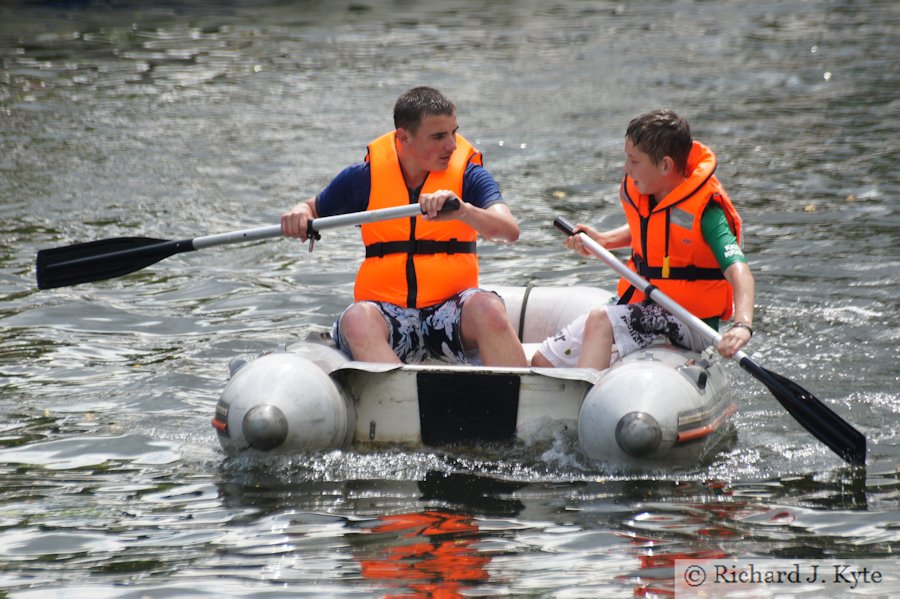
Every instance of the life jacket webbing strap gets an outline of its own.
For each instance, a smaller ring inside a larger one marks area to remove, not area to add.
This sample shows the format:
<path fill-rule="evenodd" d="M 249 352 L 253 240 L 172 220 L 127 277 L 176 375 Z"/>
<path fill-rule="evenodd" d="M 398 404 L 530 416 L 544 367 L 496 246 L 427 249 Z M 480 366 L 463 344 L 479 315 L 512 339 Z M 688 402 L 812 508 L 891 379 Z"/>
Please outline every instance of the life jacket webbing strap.
<path fill-rule="evenodd" d="M 724 280 L 725 277 L 720 268 L 703 268 L 692 265 L 681 267 L 673 267 L 669 268 L 668 276 L 664 276 L 662 267 L 649 267 L 640 255 L 635 254 L 632 258 L 638 274 L 647 279 L 655 279 L 686 280 L 690 281 L 699 280 Z"/>
<path fill-rule="evenodd" d="M 374 243 L 366 246 L 366 258 L 382 257 L 389 254 L 399 253 L 408 254 L 460 254 L 477 253 L 475 241 L 462 242 L 453 239 L 448 241 L 420 240 L 406 240 Z"/>
<path fill-rule="evenodd" d="M 617 302 L 617 305 L 627 305 L 630 301 L 632 297 L 637 290 L 633 285 L 629 285 L 629 286 L 625 293 L 623 293 Z"/>

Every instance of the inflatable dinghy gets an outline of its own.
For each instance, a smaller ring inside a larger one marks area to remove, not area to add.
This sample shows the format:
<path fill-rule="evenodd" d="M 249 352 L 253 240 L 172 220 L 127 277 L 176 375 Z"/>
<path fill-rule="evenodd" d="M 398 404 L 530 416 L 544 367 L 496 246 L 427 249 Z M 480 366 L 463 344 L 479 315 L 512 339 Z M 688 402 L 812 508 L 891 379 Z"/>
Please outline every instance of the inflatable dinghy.
<path fill-rule="evenodd" d="M 711 348 L 701 355 L 658 342 L 624 358 L 603 371 L 584 368 L 510 368 L 434 363 L 402 365 L 356 362 L 337 350 L 327 335 L 321 334 L 252 360 L 235 359 L 212 421 L 226 454 L 316 452 L 370 444 L 393 444 L 416 447 L 541 442 L 560 434 L 575 434 L 581 451 L 590 459 L 618 466 L 650 467 L 696 463 L 719 443 L 736 408 L 727 374 Z M 505 301 L 509 318 L 530 356 L 538 343 L 578 316 L 609 302 L 613 294 L 593 287 L 492 287 Z"/>

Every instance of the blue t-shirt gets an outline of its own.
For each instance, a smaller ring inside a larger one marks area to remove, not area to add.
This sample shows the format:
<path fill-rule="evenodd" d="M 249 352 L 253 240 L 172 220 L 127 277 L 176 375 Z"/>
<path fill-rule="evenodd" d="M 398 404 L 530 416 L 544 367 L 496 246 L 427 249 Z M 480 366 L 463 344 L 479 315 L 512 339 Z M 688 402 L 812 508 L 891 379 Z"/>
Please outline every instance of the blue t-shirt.
<path fill-rule="evenodd" d="M 369 162 L 354 164 L 346 168 L 329 183 L 316 197 L 316 210 L 320 217 L 330 216 L 367 210 L 371 184 L 371 174 Z M 466 202 L 480 208 L 486 208 L 495 203 L 504 201 L 498 185 L 488 171 L 480 165 L 468 164 L 463 179 L 463 197 Z"/>

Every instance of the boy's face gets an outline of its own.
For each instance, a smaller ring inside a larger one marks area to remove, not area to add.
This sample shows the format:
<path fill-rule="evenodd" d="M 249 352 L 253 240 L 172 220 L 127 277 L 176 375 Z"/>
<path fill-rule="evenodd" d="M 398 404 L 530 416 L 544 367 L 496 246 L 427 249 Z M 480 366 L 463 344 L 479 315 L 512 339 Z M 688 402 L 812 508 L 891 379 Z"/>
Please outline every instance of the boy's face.
<path fill-rule="evenodd" d="M 456 149 L 456 134 L 458 127 L 456 115 L 449 116 L 445 115 L 431 115 L 425 116 L 414 134 L 402 128 L 398 132 L 398 136 L 402 137 L 407 156 L 415 161 L 420 168 L 429 171 L 443 171 L 448 168 L 451 156 Z"/>
<path fill-rule="evenodd" d="M 659 196 L 660 192 L 666 190 L 668 183 L 666 179 L 667 170 L 665 160 L 655 165 L 649 155 L 634 146 L 630 138 L 626 138 L 624 149 L 626 157 L 624 171 L 632 179 L 641 194 Z"/>

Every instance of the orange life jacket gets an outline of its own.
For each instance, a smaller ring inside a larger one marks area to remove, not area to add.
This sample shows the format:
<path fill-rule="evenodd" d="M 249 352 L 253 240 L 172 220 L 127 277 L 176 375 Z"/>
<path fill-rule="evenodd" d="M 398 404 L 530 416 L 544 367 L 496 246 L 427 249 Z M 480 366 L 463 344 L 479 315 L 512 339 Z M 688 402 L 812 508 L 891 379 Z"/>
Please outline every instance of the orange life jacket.
<path fill-rule="evenodd" d="M 384 301 L 407 307 L 423 308 L 439 303 L 468 288 L 478 286 L 478 263 L 475 248 L 477 233 L 474 228 L 459 221 L 431 222 L 417 217 L 362 224 L 362 240 L 366 247 L 366 256 L 357 273 L 354 295 L 356 302 L 367 300 Z M 368 211 L 413 203 L 402 174 L 396 148 L 396 132 L 392 131 L 369 143 L 366 160 L 370 163 L 371 183 Z M 463 201 L 463 176 L 469 163 L 482 164 L 480 155 L 467 140 L 457 134 L 457 147 L 446 170 L 429 172 L 420 193 L 429 193 L 443 189 L 451 190 Z"/>
<path fill-rule="evenodd" d="M 714 153 L 701 143 L 694 141 L 687 165 L 688 178 L 651 209 L 649 196 L 640 194 L 630 177 L 626 176 L 620 188 L 620 197 L 632 235 L 632 257 L 627 265 L 686 309 L 700 318 L 730 318 L 733 313 L 733 293 L 730 285 L 725 279 L 712 250 L 703 238 L 701 227 L 702 214 L 711 200 L 721 206 L 739 244 L 742 243 L 742 221 L 731 201 L 714 174 L 717 163 Z M 623 277 L 618 284 L 618 293 L 625 303 L 643 302 L 644 294 L 634 288 Z"/>

